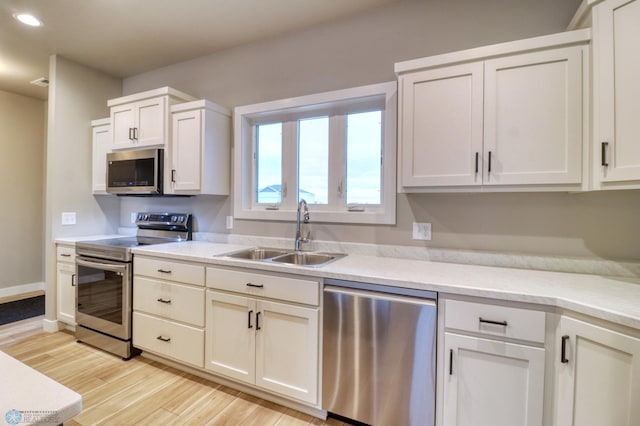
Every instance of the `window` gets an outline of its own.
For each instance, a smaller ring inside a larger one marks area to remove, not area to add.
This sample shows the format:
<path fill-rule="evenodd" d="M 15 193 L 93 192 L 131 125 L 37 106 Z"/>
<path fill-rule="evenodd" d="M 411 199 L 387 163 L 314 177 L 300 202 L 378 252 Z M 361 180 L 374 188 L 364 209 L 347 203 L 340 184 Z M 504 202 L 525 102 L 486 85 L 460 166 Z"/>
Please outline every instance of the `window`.
<path fill-rule="evenodd" d="M 235 108 L 234 128 L 236 140 L 234 190 L 234 216 L 241 219 L 294 220 L 298 202 L 303 198 L 308 204 L 314 222 L 371 223 L 389 224 L 395 222 L 396 83 L 392 82 Z"/>

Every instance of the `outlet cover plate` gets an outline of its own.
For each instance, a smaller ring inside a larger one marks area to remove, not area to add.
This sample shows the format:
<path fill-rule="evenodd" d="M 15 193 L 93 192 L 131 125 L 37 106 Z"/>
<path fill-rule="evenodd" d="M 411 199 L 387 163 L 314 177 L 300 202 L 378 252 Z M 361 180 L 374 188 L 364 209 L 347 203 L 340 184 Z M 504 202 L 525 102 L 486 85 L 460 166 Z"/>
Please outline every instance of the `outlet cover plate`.
<path fill-rule="evenodd" d="M 421 223 L 413 222 L 413 240 L 431 240 L 431 223 Z"/>
<path fill-rule="evenodd" d="M 61 224 L 64 225 L 75 225 L 77 221 L 77 219 L 76 212 L 62 212 L 61 217 Z"/>

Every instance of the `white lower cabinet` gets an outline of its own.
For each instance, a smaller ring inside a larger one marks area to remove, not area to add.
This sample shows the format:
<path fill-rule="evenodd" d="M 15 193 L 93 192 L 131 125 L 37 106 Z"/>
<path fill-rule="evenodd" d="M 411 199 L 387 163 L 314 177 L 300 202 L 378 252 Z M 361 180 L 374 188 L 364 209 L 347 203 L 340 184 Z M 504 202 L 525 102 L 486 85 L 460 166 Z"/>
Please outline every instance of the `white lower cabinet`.
<path fill-rule="evenodd" d="M 558 345 L 556 371 L 556 415 L 555 424 L 565 426 L 595 426 L 608 425 L 625 426 L 640 425 L 640 339 L 609 329 L 572 318 L 563 315 L 561 319 L 557 335 Z"/>
<path fill-rule="evenodd" d="M 138 256 L 134 260 L 133 307 L 133 344 L 137 348 L 193 366 L 202 368 L 204 364 L 204 320 L 205 298 L 204 277 L 205 269 L 204 265 Z"/>
<path fill-rule="evenodd" d="M 187 325 L 134 311 L 133 318 L 133 327 L 134 345 L 139 348 L 195 366 L 201 367 L 203 363 L 204 329 Z"/>
<path fill-rule="evenodd" d="M 545 350 L 541 348 L 449 333 L 445 333 L 445 353 L 449 355 L 444 388 L 444 425 L 506 426 L 525 425 L 542 425 L 544 381 L 544 368 Z"/>
<path fill-rule="evenodd" d="M 448 426 L 539 426 L 543 425 L 545 360 L 545 313 L 540 311 L 480 303 L 452 300 L 444 300 L 444 343 L 441 347 L 443 363 L 442 394 L 438 396 L 441 416 L 437 424 Z"/>
<path fill-rule="evenodd" d="M 57 319 L 71 325 L 75 325 L 76 321 L 75 317 L 76 311 L 75 273 L 75 248 L 71 246 L 59 245 L 56 247 L 57 255 L 56 275 L 57 297 Z"/>
<path fill-rule="evenodd" d="M 258 387 L 280 395 L 313 404 L 318 404 L 319 310 L 318 306 L 301 306 L 288 300 L 278 301 L 262 299 L 262 294 L 270 294 L 278 288 L 278 276 L 265 274 L 263 280 L 259 274 L 247 272 L 245 279 L 241 279 L 244 272 L 235 270 L 207 268 L 207 286 L 215 288 L 207 290 L 205 353 L 205 369 Z M 241 280 L 243 286 L 237 288 L 238 294 L 233 294 L 217 289 L 230 287 L 234 278 Z M 301 281 L 302 288 L 307 283 L 307 290 L 317 295 L 319 291 L 319 282 L 313 280 Z M 292 278 L 282 277 L 284 281 Z"/>

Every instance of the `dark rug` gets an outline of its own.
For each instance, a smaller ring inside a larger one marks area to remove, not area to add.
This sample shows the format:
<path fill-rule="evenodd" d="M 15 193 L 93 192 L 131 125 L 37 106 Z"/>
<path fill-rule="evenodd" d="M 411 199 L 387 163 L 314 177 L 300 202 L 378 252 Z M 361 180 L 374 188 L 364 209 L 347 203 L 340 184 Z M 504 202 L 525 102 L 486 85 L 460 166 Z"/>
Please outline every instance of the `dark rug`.
<path fill-rule="evenodd" d="M 45 295 L 0 304 L 0 325 L 6 324 L 41 315 L 44 315 L 45 311 Z"/>

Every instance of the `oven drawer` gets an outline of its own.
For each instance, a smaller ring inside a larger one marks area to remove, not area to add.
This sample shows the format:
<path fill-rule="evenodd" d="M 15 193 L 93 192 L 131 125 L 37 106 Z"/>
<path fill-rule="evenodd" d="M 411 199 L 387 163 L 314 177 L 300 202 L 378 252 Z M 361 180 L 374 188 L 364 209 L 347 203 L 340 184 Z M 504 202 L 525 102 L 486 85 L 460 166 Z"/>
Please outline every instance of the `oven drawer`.
<path fill-rule="evenodd" d="M 320 286 L 318 280 L 296 277 L 247 272 L 243 270 L 238 270 L 208 267 L 206 280 L 207 287 L 222 290 L 286 301 L 318 306 Z"/>
<path fill-rule="evenodd" d="M 75 263 L 75 247 L 62 245 L 57 245 L 57 262 Z"/>
<path fill-rule="evenodd" d="M 446 328 L 504 337 L 542 343 L 545 341 L 545 312 L 527 309 L 455 300 L 446 300 L 445 311 L 445 324 Z"/>
<path fill-rule="evenodd" d="M 137 255 L 134 259 L 134 275 L 142 275 L 150 277 L 196 285 L 204 286 L 205 280 L 205 266 L 190 263 L 175 261 L 170 261 L 161 259 L 144 257 Z"/>
<path fill-rule="evenodd" d="M 134 278 L 133 295 L 133 309 L 137 311 L 141 311 L 174 320 L 191 324 L 200 327 L 204 327 L 204 323 L 205 289 L 172 283 L 137 276 Z"/>
<path fill-rule="evenodd" d="M 153 317 L 142 313 L 134 312 L 133 317 L 133 345 L 138 348 L 144 350 L 201 368 L 204 367 L 204 329 L 197 328 Z"/>

